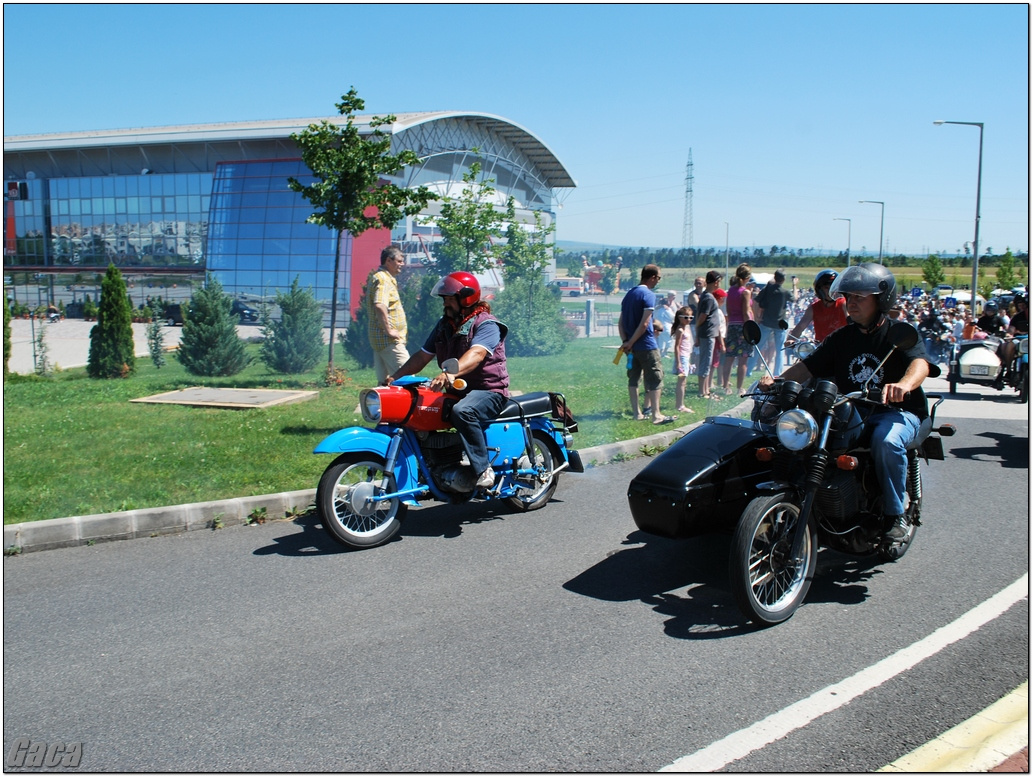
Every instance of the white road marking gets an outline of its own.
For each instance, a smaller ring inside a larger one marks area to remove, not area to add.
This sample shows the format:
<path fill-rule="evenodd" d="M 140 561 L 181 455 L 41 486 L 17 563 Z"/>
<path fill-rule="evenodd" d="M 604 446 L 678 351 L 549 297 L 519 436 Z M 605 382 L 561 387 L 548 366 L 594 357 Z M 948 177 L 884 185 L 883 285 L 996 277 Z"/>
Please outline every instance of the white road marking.
<path fill-rule="evenodd" d="M 882 684 L 972 633 L 999 616 L 1028 595 L 1028 573 L 1018 580 L 951 623 L 938 629 L 926 637 L 840 682 L 829 686 L 750 726 L 724 738 L 663 768 L 660 772 L 713 772 L 803 727 L 823 715 L 844 706 L 855 698 Z"/>

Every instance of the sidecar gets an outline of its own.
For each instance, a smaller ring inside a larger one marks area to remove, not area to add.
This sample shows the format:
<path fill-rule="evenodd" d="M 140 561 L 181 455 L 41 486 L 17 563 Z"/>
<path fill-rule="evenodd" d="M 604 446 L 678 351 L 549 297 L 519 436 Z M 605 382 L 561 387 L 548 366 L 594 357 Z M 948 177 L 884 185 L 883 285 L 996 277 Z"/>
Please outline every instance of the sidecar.
<path fill-rule="evenodd" d="M 968 383 L 987 386 L 996 386 L 1003 366 L 997 352 L 1002 340 L 997 337 L 990 336 L 980 340 L 961 340 L 955 344 L 950 357 L 948 373 L 949 390 L 951 394 L 956 394 L 958 385 Z"/>
<path fill-rule="evenodd" d="M 710 417 L 649 463 L 631 482 L 627 493 L 632 516 L 639 529 L 648 533 L 670 538 L 685 538 L 710 533 L 734 531 L 739 518 L 751 500 L 759 494 L 758 484 L 772 479 L 771 463 L 758 460 L 757 449 L 769 447 L 773 428 L 756 421 L 719 416 Z"/>

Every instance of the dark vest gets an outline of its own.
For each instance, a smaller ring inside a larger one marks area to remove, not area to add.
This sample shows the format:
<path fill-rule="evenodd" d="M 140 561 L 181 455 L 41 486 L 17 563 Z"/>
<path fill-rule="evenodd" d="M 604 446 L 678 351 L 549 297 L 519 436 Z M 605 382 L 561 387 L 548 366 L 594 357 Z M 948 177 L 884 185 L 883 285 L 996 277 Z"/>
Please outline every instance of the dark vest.
<path fill-rule="evenodd" d="M 438 322 L 434 341 L 436 358 L 439 365 L 449 358 L 458 358 L 468 351 L 473 341 L 473 333 L 477 325 L 486 320 L 495 321 L 500 329 L 501 339 L 492 353 L 488 354 L 474 371 L 462 377 L 468 382 L 468 390 L 489 390 L 508 396 L 509 377 L 506 364 L 505 339 L 509 328 L 487 311 L 482 311 L 465 322 L 452 334 L 450 322 L 443 318 Z"/>

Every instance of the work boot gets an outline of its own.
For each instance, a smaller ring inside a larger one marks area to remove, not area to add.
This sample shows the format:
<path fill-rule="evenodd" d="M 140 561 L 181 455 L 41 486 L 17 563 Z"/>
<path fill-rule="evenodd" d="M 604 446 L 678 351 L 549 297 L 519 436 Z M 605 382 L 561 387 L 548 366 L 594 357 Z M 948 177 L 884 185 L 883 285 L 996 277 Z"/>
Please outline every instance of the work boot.
<path fill-rule="evenodd" d="M 904 516 L 900 515 L 893 516 L 887 515 L 884 520 L 888 526 L 883 535 L 884 538 L 893 542 L 898 542 L 904 539 L 907 535 L 909 526 Z"/>
<path fill-rule="evenodd" d="M 486 470 L 479 475 L 475 485 L 479 488 L 490 488 L 495 483 L 495 474 L 492 468 L 489 466 Z"/>

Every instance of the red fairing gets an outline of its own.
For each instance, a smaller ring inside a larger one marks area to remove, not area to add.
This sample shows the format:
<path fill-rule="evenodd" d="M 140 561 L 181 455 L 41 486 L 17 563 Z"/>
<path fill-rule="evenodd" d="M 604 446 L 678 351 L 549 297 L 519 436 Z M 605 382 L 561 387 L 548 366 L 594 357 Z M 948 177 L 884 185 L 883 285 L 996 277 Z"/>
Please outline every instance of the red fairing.
<path fill-rule="evenodd" d="M 380 396 L 381 412 L 380 423 L 399 425 L 417 431 L 436 431 L 452 429 L 451 423 L 445 420 L 446 411 L 457 401 L 457 397 L 430 390 L 423 386 L 406 388 L 390 386 L 371 389 Z"/>

